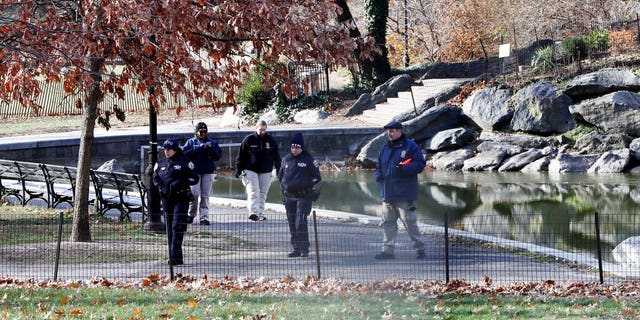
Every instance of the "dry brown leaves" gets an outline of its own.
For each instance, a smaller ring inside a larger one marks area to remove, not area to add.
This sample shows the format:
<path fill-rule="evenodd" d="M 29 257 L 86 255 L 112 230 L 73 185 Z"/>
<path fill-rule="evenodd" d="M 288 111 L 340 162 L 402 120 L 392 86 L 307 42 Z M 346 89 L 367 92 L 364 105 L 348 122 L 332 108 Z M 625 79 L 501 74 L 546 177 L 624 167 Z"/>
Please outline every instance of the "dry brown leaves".
<path fill-rule="evenodd" d="M 439 296 L 451 294 L 464 294 L 540 296 L 555 297 L 599 297 L 638 298 L 640 291 L 640 284 L 635 281 L 628 281 L 617 284 L 601 284 L 595 283 L 542 281 L 538 282 L 516 283 L 493 287 L 491 279 L 485 277 L 484 283 L 470 283 L 462 279 L 454 280 L 447 283 L 440 281 L 428 281 L 388 280 L 366 283 L 357 283 L 336 279 L 321 279 L 311 276 L 298 279 L 288 276 L 279 279 L 269 278 L 246 278 L 226 277 L 217 279 L 208 277 L 196 278 L 179 274 L 172 282 L 168 276 L 161 276 L 157 274 L 152 274 L 143 279 L 134 281 L 111 281 L 107 279 L 92 279 L 84 281 L 50 281 L 20 280 L 8 278 L 0 278 L 0 288 L 14 287 L 35 289 L 42 288 L 95 288 L 102 287 L 152 289 L 160 287 L 181 290 L 207 290 L 216 289 L 231 292 L 243 292 L 251 294 L 271 293 L 276 294 L 311 293 L 326 296 L 357 294 L 375 294 L 386 293 L 408 295 Z"/>

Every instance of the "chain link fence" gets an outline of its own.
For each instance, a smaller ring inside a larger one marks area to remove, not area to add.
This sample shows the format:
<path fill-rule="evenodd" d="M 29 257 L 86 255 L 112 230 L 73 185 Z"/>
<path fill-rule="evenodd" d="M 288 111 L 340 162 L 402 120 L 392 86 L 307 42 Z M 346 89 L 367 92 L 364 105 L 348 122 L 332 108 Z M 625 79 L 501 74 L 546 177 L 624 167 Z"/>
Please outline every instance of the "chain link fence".
<path fill-rule="evenodd" d="M 497 230 L 493 233 L 480 234 L 463 230 L 458 226 L 420 226 L 428 243 L 425 260 L 416 260 L 416 252 L 402 226 L 397 239 L 395 260 L 377 260 L 373 257 L 381 250 L 382 233 L 378 218 L 372 217 L 358 222 L 312 214 L 309 219 L 311 250 L 309 257 L 288 258 L 287 254 L 291 251 L 290 238 L 285 214 L 271 211 L 267 212 L 268 221 L 250 222 L 244 209 L 216 206 L 210 216 L 211 226 L 189 225 L 183 245 L 184 265 L 170 267 L 167 262 L 168 253 L 166 235 L 146 231 L 141 222 L 122 223 L 108 216 L 91 216 L 92 242 L 69 242 L 72 224 L 71 212 L 58 215 L 13 214 L 7 209 L 0 216 L 0 276 L 23 279 L 77 280 L 95 278 L 122 279 L 139 279 L 152 274 L 171 275 L 178 273 L 191 276 L 269 278 L 300 277 L 337 278 L 362 283 L 390 279 L 448 282 L 457 279 L 480 283 L 508 283 L 549 280 L 556 281 L 616 282 L 640 278 L 640 264 L 632 259 L 622 262 L 601 251 L 611 252 L 612 248 L 602 245 L 600 239 L 615 237 L 615 231 L 605 223 L 598 222 L 595 215 L 592 223 L 583 222 L 580 228 L 593 230 L 593 236 L 574 237 L 574 251 L 564 251 L 541 245 L 500 237 L 505 226 L 495 225 L 500 219 L 495 215 L 478 216 L 474 226 L 482 230 Z M 522 230 L 515 234 L 517 239 L 533 239 L 534 235 Z M 616 250 L 618 255 L 634 256 L 637 252 Z M 561 229 L 547 231 L 550 239 L 555 232 L 571 232 Z M 607 214 L 609 221 L 616 214 Z M 540 231 L 535 231 L 535 237 L 540 237 Z"/>

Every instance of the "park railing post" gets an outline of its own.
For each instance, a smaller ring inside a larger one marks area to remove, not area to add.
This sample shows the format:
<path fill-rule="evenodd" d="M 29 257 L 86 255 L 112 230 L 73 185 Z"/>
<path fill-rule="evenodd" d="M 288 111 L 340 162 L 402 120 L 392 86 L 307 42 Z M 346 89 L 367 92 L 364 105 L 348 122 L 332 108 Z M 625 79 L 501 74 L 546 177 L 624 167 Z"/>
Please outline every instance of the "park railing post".
<path fill-rule="evenodd" d="M 445 280 L 448 285 L 450 279 L 449 268 L 449 247 L 448 224 L 448 212 L 445 211 L 444 220 L 444 231 L 445 253 Z"/>
<path fill-rule="evenodd" d="M 173 263 L 171 255 L 171 249 L 172 233 L 172 229 L 173 219 L 176 219 L 175 218 L 172 213 L 166 212 L 164 212 L 165 216 L 165 226 L 167 238 L 167 243 L 168 261 L 170 276 L 170 280 L 173 281 L 174 279 L 174 272 Z M 169 219 L 170 214 L 171 215 L 171 219 Z"/>
<path fill-rule="evenodd" d="M 600 284 L 604 284 L 603 273 L 602 250 L 601 245 L 600 231 L 599 220 L 599 215 L 597 211 L 595 211 L 594 216 L 595 223 L 596 241 L 596 246 L 598 262 L 599 274 Z"/>
<path fill-rule="evenodd" d="M 60 253 L 61 249 L 62 233 L 63 217 L 64 219 L 63 212 L 60 212 L 59 215 L 58 231 L 57 238 L 56 252 L 55 259 L 54 274 L 54 278 L 53 276 L 54 281 L 57 281 L 59 267 Z"/>
<path fill-rule="evenodd" d="M 314 209 L 312 213 L 313 216 L 314 234 L 315 250 L 316 260 L 316 264 L 317 276 L 319 280 L 321 276 L 320 265 L 320 258 L 319 249 L 318 236 L 317 225 L 316 212 Z"/>

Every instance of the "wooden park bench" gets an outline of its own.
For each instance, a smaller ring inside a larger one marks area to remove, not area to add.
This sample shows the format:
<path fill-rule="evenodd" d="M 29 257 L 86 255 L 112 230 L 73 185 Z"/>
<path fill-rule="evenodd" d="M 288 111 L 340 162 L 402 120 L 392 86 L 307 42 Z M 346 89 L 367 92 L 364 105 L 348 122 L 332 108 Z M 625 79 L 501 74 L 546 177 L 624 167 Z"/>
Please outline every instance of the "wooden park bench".
<path fill-rule="evenodd" d="M 142 182 L 138 175 L 125 173 L 91 170 L 90 173 L 95 193 L 96 210 L 98 214 L 103 215 L 108 211 L 114 209 L 119 211 L 119 219 L 122 221 L 131 221 L 130 213 L 139 212 L 142 216 L 142 222 L 147 221 L 148 209 L 146 202 L 147 189 Z"/>

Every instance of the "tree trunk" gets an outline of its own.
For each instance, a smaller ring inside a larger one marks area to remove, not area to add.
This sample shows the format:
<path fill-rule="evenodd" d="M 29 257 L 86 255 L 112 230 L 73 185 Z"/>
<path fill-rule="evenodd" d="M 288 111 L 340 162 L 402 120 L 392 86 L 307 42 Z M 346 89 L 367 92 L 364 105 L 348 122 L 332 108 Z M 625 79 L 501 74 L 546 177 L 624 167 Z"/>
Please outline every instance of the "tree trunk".
<path fill-rule="evenodd" d="M 346 0 L 336 0 L 336 4 L 343 10 L 337 17 L 337 22 L 343 24 L 344 24 L 348 27 L 350 36 L 353 39 L 357 38 L 361 36 L 361 34 L 354 20 L 347 3 Z M 353 54 L 358 63 L 361 71 L 364 65 L 369 63 L 369 61 L 364 61 L 360 59 L 360 55 L 361 49 L 358 44 L 353 52 Z M 354 84 L 357 87 L 359 83 L 360 77 L 358 70 L 350 68 L 350 70 Z"/>
<path fill-rule="evenodd" d="M 375 43 L 380 52 L 374 52 L 373 59 L 373 63 L 369 64 L 365 64 L 365 69 L 362 71 L 366 81 L 370 82 L 370 86 L 376 86 L 386 81 L 391 75 L 391 68 L 388 59 L 388 52 L 386 46 L 386 29 L 389 10 L 388 0 L 366 0 L 365 7 L 367 18 L 367 33 L 375 39 Z"/>
<path fill-rule="evenodd" d="M 92 150 L 94 139 L 94 131 L 97 114 L 98 103 L 102 100 L 103 95 L 100 87 L 101 79 L 99 72 L 104 63 L 104 59 L 98 58 L 90 58 L 89 66 L 94 75 L 92 84 L 88 91 L 83 107 L 83 122 L 82 126 L 78 157 L 76 183 L 76 187 L 74 197 L 74 217 L 70 242 L 87 242 L 91 241 L 91 235 L 89 225 L 89 213 L 88 215 L 90 179 L 89 171 L 91 167 Z"/>

